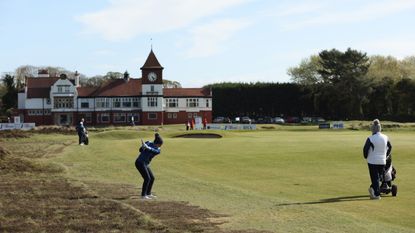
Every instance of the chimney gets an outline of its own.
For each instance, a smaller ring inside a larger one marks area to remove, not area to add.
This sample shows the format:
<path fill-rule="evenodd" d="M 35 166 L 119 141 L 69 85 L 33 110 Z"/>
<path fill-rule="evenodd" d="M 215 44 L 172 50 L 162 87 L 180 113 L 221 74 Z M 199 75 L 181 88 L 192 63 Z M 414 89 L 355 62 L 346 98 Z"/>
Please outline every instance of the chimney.
<path fill-rule="evenodd" d="M 76 72 L 75 70 L 75 75 L 74 73 L 75 79 L 75 86 L 78 87 L 80 86 L 80 75 L 77 70 Z"/>
<path fill-rule="evenodd" d="M 49 73 L 48 69 L 38 69 L 38 75 L 39 79 L 41 77 L 49 77 Z"/>
<path fill-rule="evenodd" d="M 123 78 L 124 76 L 124 81 L 127 82 L 129 81 L 130 77 L 128 71 L 125 71 L 124 75 Z"/>

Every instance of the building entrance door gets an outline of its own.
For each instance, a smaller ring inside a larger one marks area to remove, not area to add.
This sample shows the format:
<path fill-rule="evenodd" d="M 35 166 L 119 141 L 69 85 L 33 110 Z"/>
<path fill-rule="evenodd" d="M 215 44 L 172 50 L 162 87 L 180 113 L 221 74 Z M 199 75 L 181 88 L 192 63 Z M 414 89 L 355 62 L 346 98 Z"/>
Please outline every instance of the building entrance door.
<path fill-rule="evenodd" d="M 55 116 L 55 123 L 56 125 L 67 126 L 72 125 L 73 118 L 72 113 L 57 113 Z"/>

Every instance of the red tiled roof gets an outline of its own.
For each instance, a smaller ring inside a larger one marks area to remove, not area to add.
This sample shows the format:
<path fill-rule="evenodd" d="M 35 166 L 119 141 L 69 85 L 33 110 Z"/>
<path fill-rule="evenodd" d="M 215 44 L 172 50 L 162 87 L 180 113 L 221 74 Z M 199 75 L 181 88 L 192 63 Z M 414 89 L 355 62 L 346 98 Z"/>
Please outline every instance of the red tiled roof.
<path fill-rule="evenodd" d="M 60 78 L 58 77 L 39 77 L 35 78 L 27 78 L 26 82 L 27 88 L 27 98 L 49 98 L 50 90 L 51 86 Z"/>
<path fill-rule="evenodd" d="M 155 55 L 151 49 L 149 56 L 148 54 L 148 56 L 147 60 L 146 60 L 144 65 L 140 68 L 142 69 L 145 68 L 143 69 L 152 68 L 159 68 L 163 69 L 163 68 L 157 59 Z"/>
<path fill-rule="evenodd" d="M 91 94 L 95 92 L 96 90 L 97 92 L 98 87 L 77 87 L 78 96 L 84 97 L 91 96 Z"/>
<path fill-rule="evenodd" d="M 105 96 L 109 97 L 124 96 L 139 96 L 142 94 L 141 91 L 142 80 L 138 79 L 130 78 L 127 82 L 123 79 L 118 79 L 110 81 L 101 87 L 77 87 L 78 96 L 83 97 L 94 97 Z M 27 85 L 28 89 L 27 96 L 29 98 L 49 98 L 50 89 L 53 84 L 59 79 L 57 76 L 52 78 L 27 78 Z M 210 90 L 205 88 L 164 88 L 163 92 L 165 97 L 211 97 Z"/>
<path fill-rule="evenodd" d="M 94 96 L 109 96 L 107 97 L 114 96 L 137 96 L 141 95 L 141 79 L 136 79 L 130 78 L 127 82 L 123 79 L 112 80 L 107 83 L 103 86 L 95 89 L 86 87 L 78 87 L 78 95 L 83 97 Z"/>
<path fill-rule="evenodd" d="M 210 90 L 205 88 L 166 88 L 163 90 L 165 98 L 166 97 L 211 97 L 210 92 Z"/>

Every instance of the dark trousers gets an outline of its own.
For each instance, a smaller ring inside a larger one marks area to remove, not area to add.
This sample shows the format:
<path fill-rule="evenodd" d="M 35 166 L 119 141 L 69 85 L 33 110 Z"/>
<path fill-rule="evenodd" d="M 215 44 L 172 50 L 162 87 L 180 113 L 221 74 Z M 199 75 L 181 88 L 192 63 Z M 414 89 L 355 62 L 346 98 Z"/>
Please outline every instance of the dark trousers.
<path fill-rule="evenodd" d="M 384 170 L 384 166 L 386 165 L 382 165 L 368 164 L 369 171 L 371 182 L 371 186 L 374 190 L 375 195 L 378 196 L 380 195 L 380 183 L 382 176 L 383 178 Z"/>
<path fill-rule="evenodd" d="M 80 145 L 83 141 L 83 133 L 82 132 L 78 132 L 79 139 L 79 143 Z"/>
<path fill-rule="evenodd" d="M 137 160 L 135 163 L 135 165 L 137 169 L 140 173 L 144 180 L 143 182 L 141 196 L 150 195 L 155 178 L 149 166 Z"/>

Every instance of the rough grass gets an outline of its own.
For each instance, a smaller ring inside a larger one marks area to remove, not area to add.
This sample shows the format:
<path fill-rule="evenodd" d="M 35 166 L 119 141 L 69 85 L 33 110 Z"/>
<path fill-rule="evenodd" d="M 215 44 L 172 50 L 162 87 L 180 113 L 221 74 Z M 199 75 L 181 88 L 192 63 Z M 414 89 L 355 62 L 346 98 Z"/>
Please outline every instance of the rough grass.
<path fill-rule="evenodd" d="M 151 232 L 163 233 L 202 232 L 218 233 L 222 232 L 235 233 L 259 233 L 255 230 L 227 231 L 220 230 L 219 225 L 225 222 L 224 216 L 185 202 L 159 201 L 144 202 L 138 199 L 137 190 L 135 186 L 118 183 L 112 184 L 97 182 L 86 182 L 80 179 L 76 180 L 65 175 L 65 168 L 61 165 L 49 162 L 49 160 L 61 155 L 67 147 L 71 147 L 76 142 L 76 138 L 59 135 L 39 135 L 33 134 L 33 138 L 23 137 L 18 133 L 13 137 L 10 133 L 6 133 L 7 137 L 0 137 L 0 232 L 140 232 L 144 233 Z M 113 139 L 127 137 L 132 133 L 119 131 L 109 136 L 104 133 L 96 138 Z"/>

